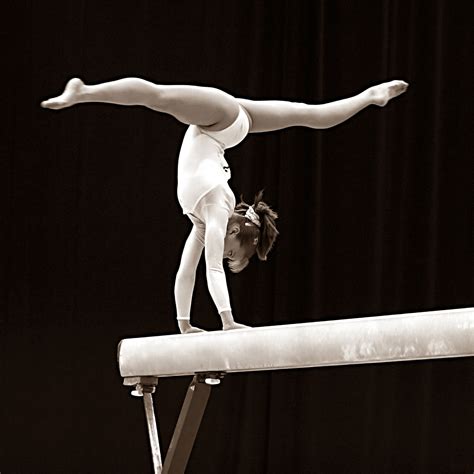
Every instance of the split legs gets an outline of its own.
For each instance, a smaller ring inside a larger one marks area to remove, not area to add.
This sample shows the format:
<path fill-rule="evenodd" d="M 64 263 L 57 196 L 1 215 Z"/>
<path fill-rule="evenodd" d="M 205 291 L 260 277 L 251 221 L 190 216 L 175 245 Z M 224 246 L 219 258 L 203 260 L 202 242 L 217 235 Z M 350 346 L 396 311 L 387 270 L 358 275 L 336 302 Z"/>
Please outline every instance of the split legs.
<path fill-rule="evenodd" d="M 384 106 L 392 99 L 406 91 L 408 84 L 404 81 L 396 80 L 373 86 L 352 97 L 324 104 L 307 104 L 275 100 L 256 101 L 245 99 L 236 99 L 226 92 L 210 87 L 179 85 L 158 85 L 139 78 L 126 78 L 95 85 L 86 85 L 79 79 L 75 78 L 68 82 L 64 91 L 60 96 L 44 101 L 41 105 L 46 108 L 60 109 L 80 103 L 95 102 L 109 103 L 128 106 L 133 105 L 142 105 L 159 112 L 170 114 L 183 123 L 196 125 L 215 131 L 223 130 L 234 122 L 239 112 L 239 104 L 245 109 L 251 122 L 250 133 L 262 132 L 278 130 L 294 126 L 300 126 L 318 129 L 330 128 L 347 120 L 370 105 Z"/>

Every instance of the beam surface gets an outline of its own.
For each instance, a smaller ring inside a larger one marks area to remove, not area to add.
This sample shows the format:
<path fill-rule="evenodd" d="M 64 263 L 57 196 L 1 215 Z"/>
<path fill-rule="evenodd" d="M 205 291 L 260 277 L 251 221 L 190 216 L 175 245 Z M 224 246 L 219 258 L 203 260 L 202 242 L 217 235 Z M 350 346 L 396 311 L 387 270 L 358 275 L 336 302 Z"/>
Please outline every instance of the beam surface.
<path fill-rule="evenodd" d="M 304 368 L 326 366 L 474 356 L 474 308 L 459 309 L 350 319 L 298 324 L 262 327 L 237 330 L 147 337 L 121 340 L 118 350 L 119 371 L 123 377 L 150 376 L 182 376 L 211 371 L 232 373 L 236 372 Z"/>

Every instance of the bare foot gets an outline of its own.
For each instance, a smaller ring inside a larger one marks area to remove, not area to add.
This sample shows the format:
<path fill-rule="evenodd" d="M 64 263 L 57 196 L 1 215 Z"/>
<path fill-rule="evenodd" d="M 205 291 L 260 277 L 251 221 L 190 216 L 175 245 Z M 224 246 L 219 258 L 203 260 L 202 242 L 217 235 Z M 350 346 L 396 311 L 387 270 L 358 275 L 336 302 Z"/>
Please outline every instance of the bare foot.
<path fill-rule="evenodd" d="M 380 106 L 385 106 L 388 102 L 390 100 L 400 95 L 406 91 L 408 87 L 408 83 L 401 80 L 394 80 L 389 82 L 380 84 L 372 87 L 368 89 L 372 104 Z"/>
<path fill-rule="evenodd" d="M 202 329 L 192 326 L 189 322 L 184 320 L 179 320 L 181 321 L 178 321 L 179 328 L 181 333 L 186 334 L 192 333 L 207 332 Z"/>
<path fill-rule="evenodd" d="M 229 330 L 241 329 L 250 328 L 250 326 L 248 326 L 234 322 L 232 323 L 223 325 L 223 329 L 224 331 Z"/>
<path fill-rule="evenodd" d="M 69 107 L 79 102 L 80 96 L 83 89 L 85 87 L 83 81 L 77 78 L 73 78 L 67 82 L 64 92 L 60 96 L 41 102 L 41 107 L 45 108 L 54 109 L 60 109 L 64 108 Z"/>

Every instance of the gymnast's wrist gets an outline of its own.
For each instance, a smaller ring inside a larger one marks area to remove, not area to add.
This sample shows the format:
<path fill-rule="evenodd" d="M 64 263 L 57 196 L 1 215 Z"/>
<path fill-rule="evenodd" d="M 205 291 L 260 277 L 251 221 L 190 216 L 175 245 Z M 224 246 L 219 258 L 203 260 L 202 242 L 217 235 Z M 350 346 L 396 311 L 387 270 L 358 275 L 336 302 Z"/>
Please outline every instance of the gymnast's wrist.
<path fill-rule="evenodd" d="M 224 310 L 219 313 L 222 321 L 225 324 L 229 324 L 234 322 L 234 319 L 231 310 Z"/>

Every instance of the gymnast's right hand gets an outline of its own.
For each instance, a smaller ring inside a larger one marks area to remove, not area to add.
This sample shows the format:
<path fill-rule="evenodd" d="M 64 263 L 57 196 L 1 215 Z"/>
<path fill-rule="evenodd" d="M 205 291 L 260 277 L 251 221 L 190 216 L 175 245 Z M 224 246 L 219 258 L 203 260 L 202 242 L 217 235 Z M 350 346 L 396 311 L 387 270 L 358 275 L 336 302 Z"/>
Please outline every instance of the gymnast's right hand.
<path fill-rule="evenodd" d="M 231 311 L 223 311 L 220 315 L 222 320 L 223 328 L 223 330 L 227 330 L 242 329 L 248 328 L 250 327 L 242 324 L 240 324 L 235 322 Z"/>
<path fill-rule="evenodd" d="M 204 330 L 191 325 L 189 321 L 190 320 L 178 320 L 178 324 L 179 326 L 180 332 L 184 334 L 193 333 L 205 332 Z"/>

